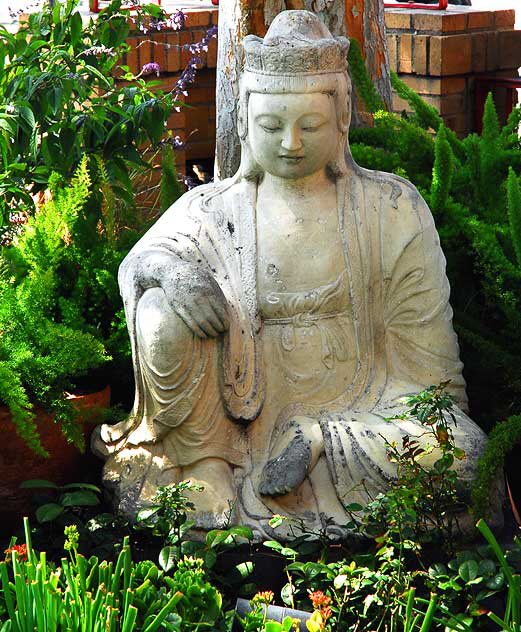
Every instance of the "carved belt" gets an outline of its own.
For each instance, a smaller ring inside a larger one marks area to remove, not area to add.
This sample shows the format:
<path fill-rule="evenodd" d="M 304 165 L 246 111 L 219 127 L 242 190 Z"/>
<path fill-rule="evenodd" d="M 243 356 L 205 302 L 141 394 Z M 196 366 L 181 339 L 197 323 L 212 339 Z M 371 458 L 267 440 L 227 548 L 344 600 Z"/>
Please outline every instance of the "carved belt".
<path fill-rule="evenodd" d="M 271 318 L 263 319 L 263 323 L 269 325 L 292 325 L 296 327 L 309 327 L 317 323 L 316 321 L 335 317 L 337 316 L 348 315 L 348 311 L 337 311 L 335 312 L 330 312 L 315 314 L 307 312 L 299 313 L 291 317 Z"/>

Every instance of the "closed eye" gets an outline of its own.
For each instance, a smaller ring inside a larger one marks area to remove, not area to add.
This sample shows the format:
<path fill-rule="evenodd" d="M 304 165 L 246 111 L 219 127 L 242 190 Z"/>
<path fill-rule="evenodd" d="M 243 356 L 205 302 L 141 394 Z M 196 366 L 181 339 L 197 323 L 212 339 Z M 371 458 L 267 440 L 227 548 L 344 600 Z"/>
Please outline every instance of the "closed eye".
<path fill-rule="evenodd" d="M 276 126 L 274 127 L 270 127 L 265 125 L 261 125 L 261 128 L 265 131 L 269 133 L 272 133 L 277 131 L 281 129 L 281 128 Z"/>

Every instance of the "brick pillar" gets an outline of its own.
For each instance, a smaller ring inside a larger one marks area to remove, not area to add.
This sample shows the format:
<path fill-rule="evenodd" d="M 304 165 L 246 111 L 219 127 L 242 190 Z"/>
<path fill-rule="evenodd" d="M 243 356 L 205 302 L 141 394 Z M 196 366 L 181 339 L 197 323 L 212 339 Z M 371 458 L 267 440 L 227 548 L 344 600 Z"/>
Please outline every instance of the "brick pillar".
<path fill-rule="evenodd" d="M 385 9 L 390 66 L 393 71 L 429 103 L 437 108 L 448 126 L 461 136 L 473 131 L 475 102 L 474 77 L 481 75 L 517 77 L 521 61 L 521 31 L 514 30 L 515 10 L 478 11 L 469 7 L 450 7 L 445 11 L 398 9 Z M 407 103 L 393 94 L 393 109 L 398 112 L 410 109 Z M 500 112 L 504 102 L 501 97 L 495 101 Z"/>

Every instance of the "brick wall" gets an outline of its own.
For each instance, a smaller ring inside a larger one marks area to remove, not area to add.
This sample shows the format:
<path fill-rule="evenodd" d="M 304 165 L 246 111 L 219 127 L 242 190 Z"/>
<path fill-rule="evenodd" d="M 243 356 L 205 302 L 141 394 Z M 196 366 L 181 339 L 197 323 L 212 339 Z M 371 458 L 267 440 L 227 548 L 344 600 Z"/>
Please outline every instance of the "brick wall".
<path fill-rule="evenodd" d="M 474 78 L 482 75 L 517 76 L 517 67 L 521 66 L 521 31 L 514 31 L 514 10 L 476 11 L 469 7 L 451 7 L 446 11 L 395 9 L 387 9 L 385 14 L 388 37 L 389 56 L 391 68 L 427 101 L 438 109 L 448 125 L 461 136 L 474 128 Z M 189 107 L 173 113 L 168 120 L 168 129 L 187 143 L 185 151 L 175 152 L 179 172 L 186 173 L 186 161 L 213 160 L 215 148 L 215 71 L 217 56 L 217 39 L 210 40 L 209 52 L 205 54 L 195 82 L 189 89 L 185 102 Z M 162 31 L 158 33 L 136 34 L 127 41 L 132 47 L 124 61 L 136 75 L 145 63 L 156 61 L 161 67 L 160 88 L 167 91 L 172 89 L 191 55 L 178 47 L 202 40 L 209 26 L 217 25 L 218 9 L 202 10 L 186 10 L 187 20 L 183 31 Z M 395 111 L 407 110 L 409 105 L 394 94 L 393 107 Z M 500 111 L 504 100 L 497 99 Z"/>
<path fill-rule="evenodd" d="M 518 77 L 517 67 L 521 66 L 521 31 L 514 30 L 515 10 L 478 11 L 468 7 L 451 7 L 446 11 L 395 9 L 386 9 L 385 16 L 391 69 L 426 100 L 438 109 L 448 125 L 459 134 L 463 135 L 474 129 L 475 97 L 474 83 L 476 77 L 488 75 Z M 395 111 L 409 110 L 408 104 L 393 94 L 393 107 Z M 504 107 L 504 95 L 497 95 L 496 103 L 500 112 Z"/>
<path fill-rule="evenodd" d="M 189 87 L 188 96 L 182 98 L 188 107 L 181 107 L 179 112 L 173 112 L 169 118 L 167 128 L 187 144 L 184 151 L 176 151 L 177 169 L 182 173 L 186 173 L 186 161 L 197 160 L 213 157 L 215 149 L 215 70 L 217 58 L 217 38 L 212 38 L 209 43 L 208 52 L 201 54 L 202 63 L 199 67 L 195 83 Z M 157 88 L 167 92 L 173 89 L 191 55 L 188 50 L 182 50 L 182 46 L 201 41 L 210 27 L 217 24 L 218 8 L 201 10 L 195 9 L 184 10 L 186 17 L 185 27 L 181 31 L 163 30 L 159 32 L 140 33 L 136 32 L 127 41 L 131 48 L 121 63 L 128 65 L 131 72 L 138 74 L 146 63 L 155 62 L 159 64 L 161 71 L 159 79 L 153 76 L 154 80 L 161 81 Z M 157 182 L 157 175 L 149 181 L 150 186 Z"/>

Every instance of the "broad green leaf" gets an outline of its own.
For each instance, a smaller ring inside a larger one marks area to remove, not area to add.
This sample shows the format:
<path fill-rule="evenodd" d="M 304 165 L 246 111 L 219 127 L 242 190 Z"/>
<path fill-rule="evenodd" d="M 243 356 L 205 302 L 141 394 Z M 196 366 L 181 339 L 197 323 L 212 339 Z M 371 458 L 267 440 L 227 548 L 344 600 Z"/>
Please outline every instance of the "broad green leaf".
<path fill-rule="evenodd" d="M 25 481 L 20 484 L 20 488 L 29 489 L 47 488 L 48 489 L 61 489 L 58 485 L 50 481 L 43 479 L 30 479 Z"/>
<path fill-rule="evenodd" d="M 500 573 L 489 579 L 486 583 L 486 587 L 494 591 L 500 590 L 504 586 L 505 582 L 504 574 Z"/>
<path fill-rule="evenodd" d="M 280 552 L 283 547 L 279 542 L 273 540 L 268 540 L 263 543 L 263 545 L 267 547 Z"/>
<path fill-rule="evenodd" d="M 83 27 L 81 15 L 76 11 L 72 16 L 70 22 L 70 29 L 71 43 L 75 46 L 79 40 L 82 32 Z"/>
<path fill-rule="evenodd" d="M 292 606 L 293 602 L 293 591 L 292 587 L 290 583 L 287 583 L 282 589 L 280 594 L 283 601 L 286 605 Z"/>
<path fill-rule="evenodd" d="M 159 505 L 155 505 L 155 506 L 146 507 L 146 508 L 140 510 L 137 514 L 136 519 L 138 522 L 147 520 L 148 519 L 154 515 L 159 511 L 160 507 Z"/>
<path fill-rule="evenodd" d="M 64 508 L 62 506 L 55 503 L 50 503 L 40 506 L 36 511 L 36 517 L 39 523 L 50 522 L 56 518 L 64 512 Z"/>
<path fill-rule="evenodd" d="M 172 569 L 175 563 L 176 555 L 176 548 L 169 546 L 162 549 L 159 555 L 158 562 L 162 569 L 166 572 Z"/>
<path fill-rule="evenodd" d="M 474 560 L 467 560 L 460 565 L 458 569 L 458 575 L 466 582 L 473 580 L 478 576 L 479 568 L 478 563 Z"/>
<path fill-rule="evenodd" d="M 82 489 L 91 490 L 98 493 L 101 493 L 101 489 L 97 486 L 93 484 L 87 483 L 70 483 L 62 486 L 61 489 Z"/>
<path fill-rule="evenodd" d="M 235 568 L 243 579 L 244 579 L 250 575 L 253 571 L 254 567 L 254 565 L 252 561 L 247 561 L 239 564 L 235 566 Z"/>
<path fill-rule="evenodd" d="M 96 494 L 89 490 L 81 490 L 73 492 L 68 492 L 64 494 L 61 502 L 65 506 L 94 506 L 99 504 L 100 500 Z"/>

